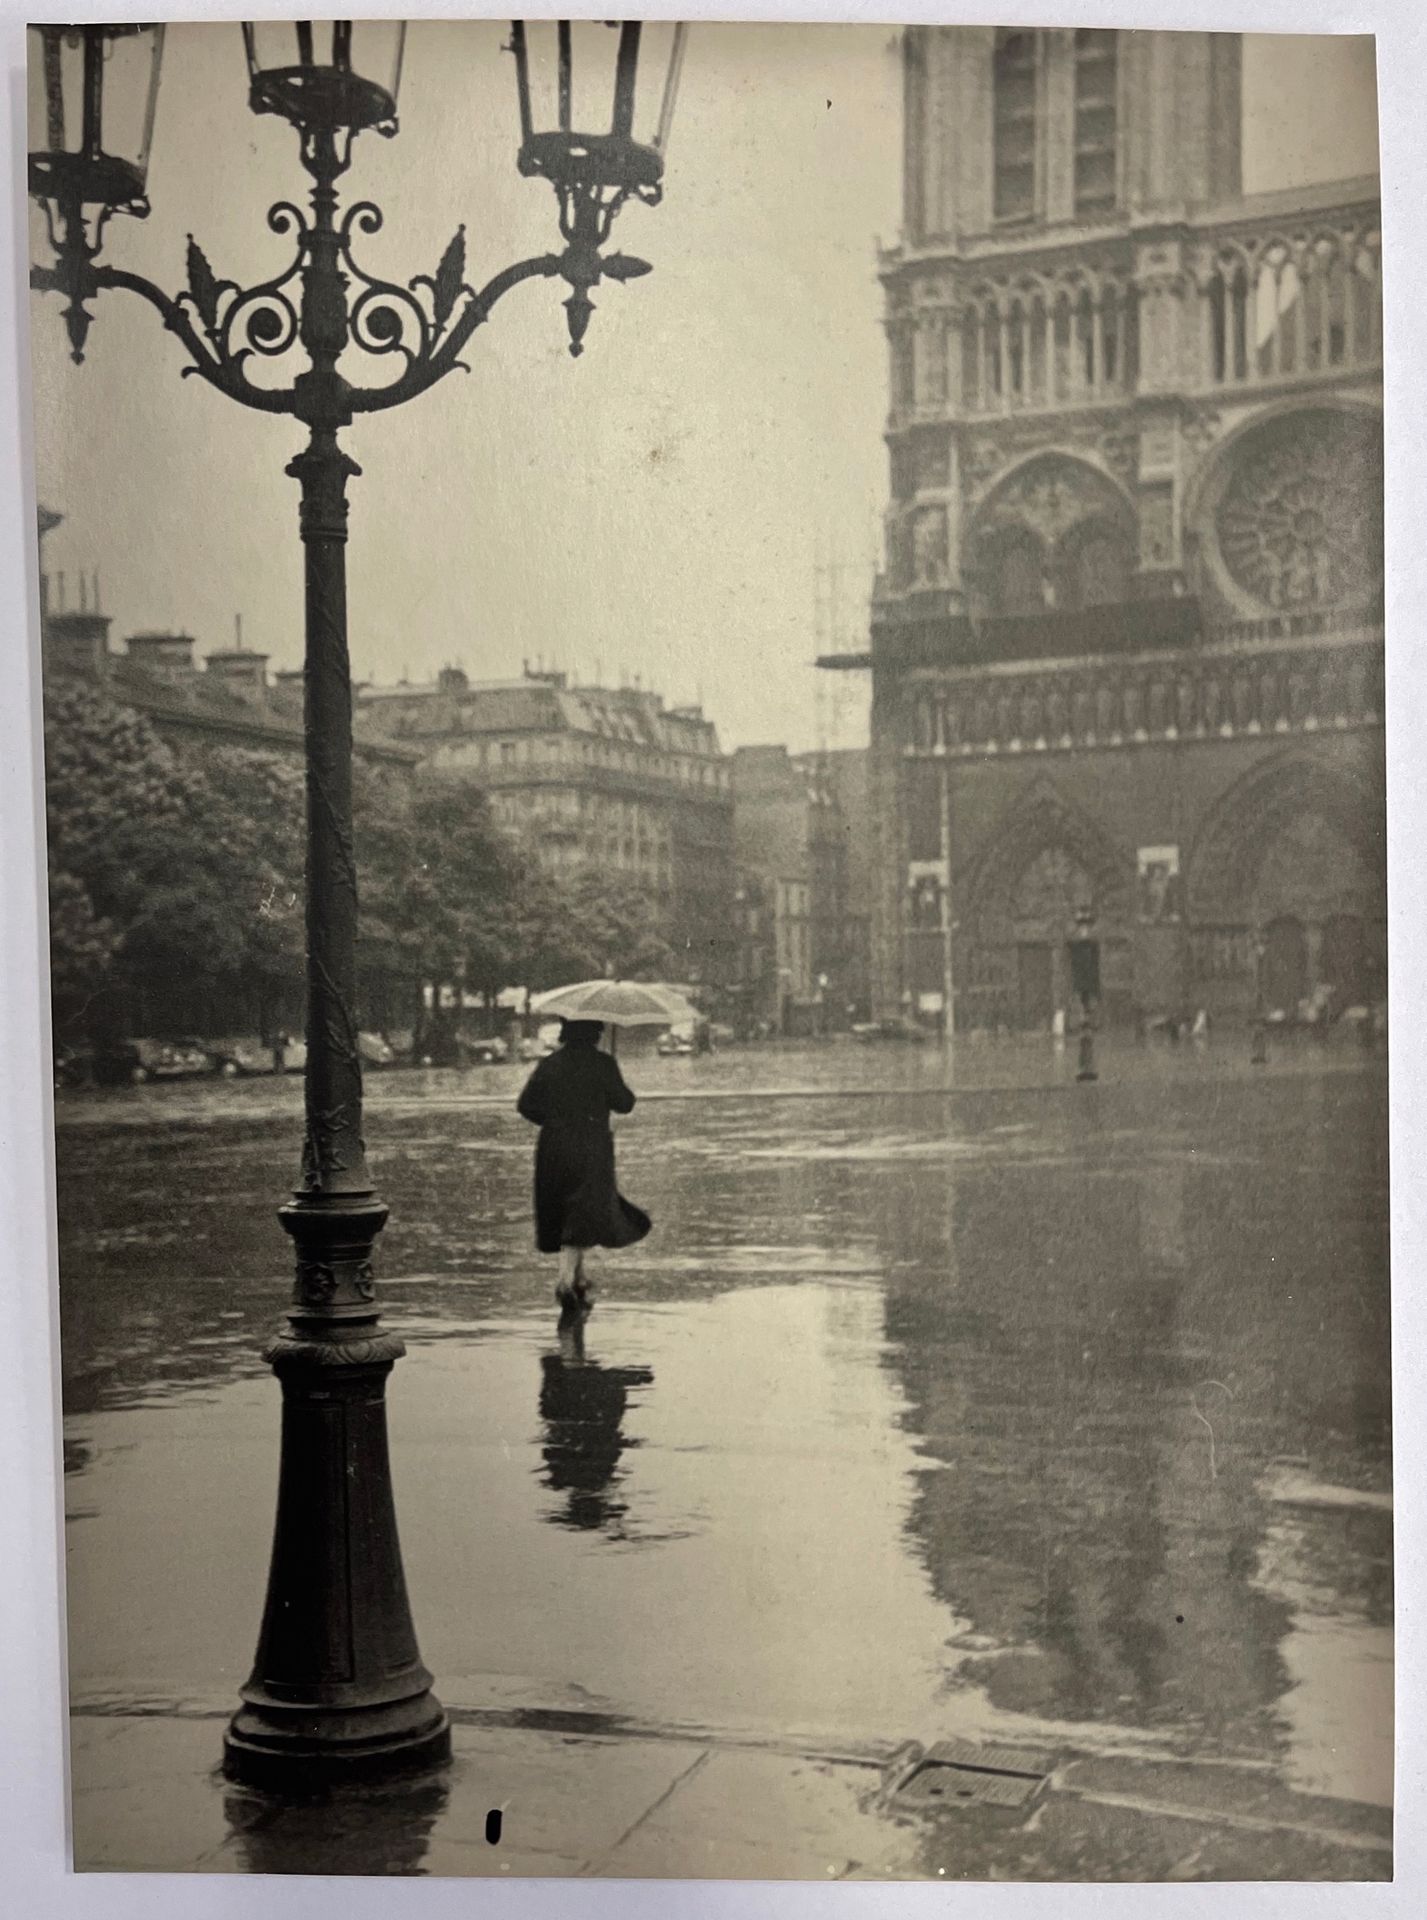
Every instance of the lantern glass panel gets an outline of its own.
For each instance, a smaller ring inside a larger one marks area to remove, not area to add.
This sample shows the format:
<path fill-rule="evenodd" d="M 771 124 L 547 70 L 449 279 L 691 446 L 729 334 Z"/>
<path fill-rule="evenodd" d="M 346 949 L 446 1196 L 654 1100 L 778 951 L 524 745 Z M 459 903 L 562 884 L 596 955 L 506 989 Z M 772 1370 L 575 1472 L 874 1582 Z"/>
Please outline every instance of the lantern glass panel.
<path fill-rule="evenodd" d="M 406 29 L 406 22 L 373 20 L 347 22 L 326 20 L 312 22 L 262 21 L 242 25 L 250 75 L 255 81 L 263 73 L 286 72 L 300 68 L 321 68 L 354 73 L 383 91 L 395 105 L 399 90 Z"/>
<path fill-rule="evenodd" d="M 29 57 L 27 75 L 28 121 L 28 151 L 33 154 L 56 154 L 70 151 L 79 144 L 82 112 L 82 33 L 55 26 L 32 26 L 29 31 Z"/>
<path fill-rule="evenodd" d="M 663 122 L 668 77 L 682 56 L 684 27 L 671 22 L 529 21 L 524 23 L 528 62 L 531 128 L 536 133 L 566 132 L 591 136 L 620 136 L 642 146 L 661 150 L 668 136 Z"/>
<path fill-rule="evenodd" d="M 91 27 L 40 25 L 30 27 L 27 85 L 31 176 L 36 190 L 76 190 L 84 203 L 119 205 L 142 198 L 151 148 L 165 27 L 150 24 Z"/>

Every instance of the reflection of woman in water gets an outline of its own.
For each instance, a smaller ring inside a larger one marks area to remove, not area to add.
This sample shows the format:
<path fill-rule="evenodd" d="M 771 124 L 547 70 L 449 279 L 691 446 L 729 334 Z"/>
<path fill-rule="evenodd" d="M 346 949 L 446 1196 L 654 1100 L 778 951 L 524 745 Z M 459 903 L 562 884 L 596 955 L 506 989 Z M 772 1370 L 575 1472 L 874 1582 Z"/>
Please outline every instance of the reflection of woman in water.
<path fill-rule="evenodd" d="M 535 1224 L 537 1249 L 560 1257 L 557 1297 L 564 1319 L 591 1307 L 592 1293 L 584 1272 L 584 1252 L 594 1246 L 618 1248 L 640 1241 L 651 1229 L 650 1217 L 617 1193 L 610 1115 L 630 1113 L 636 1102 L 613 1056 L 598 1049 L 602 1028 L 598 1022 L 564 1021 L 559 1049 L 536 1067 L 519 1098 L 517 1111 L 540 1129 L 535 1158 Z"/>
<path fill-rule="evenodd" d="M 550 1517 L 558 1524 L 586 1531 L 612 1527 L 624 1512 L 624 1504 L 609 1497 L 620 1458 L 630 1442 L 621 1430 L 630 1388 L 651 1383 L 653 1372 L 645 1367 L 607 1367 L 585 1357 L 583 1325 L 578 1320 L 562 1333 L 560 1352 L 543 1355 L 539 1411 L 546 1428 L 543 1452 L 545 1485 L 569 1496 L 565 1510 Z"/>

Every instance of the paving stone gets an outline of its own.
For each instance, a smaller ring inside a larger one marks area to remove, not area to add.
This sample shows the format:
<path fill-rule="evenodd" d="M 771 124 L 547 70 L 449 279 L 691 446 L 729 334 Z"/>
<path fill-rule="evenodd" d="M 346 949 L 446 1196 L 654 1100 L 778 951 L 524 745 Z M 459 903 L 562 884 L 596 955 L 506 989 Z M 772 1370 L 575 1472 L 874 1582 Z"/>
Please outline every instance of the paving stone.
<path fill-rule="evenodd" d="M 866 1803 L 881 1784 L 877 1772 L 773 1753 L 728 1749 L 714 1752 L 609 1855 L 595 1862 L 593 1870 L 605 1876 L 661 1874 L 766 1878 L 838 1878 L 855 1862 L 877 1861 L 891 1871 L 906 1870 L 916 1853 L 916 1834 L 871 1811 Z"/>

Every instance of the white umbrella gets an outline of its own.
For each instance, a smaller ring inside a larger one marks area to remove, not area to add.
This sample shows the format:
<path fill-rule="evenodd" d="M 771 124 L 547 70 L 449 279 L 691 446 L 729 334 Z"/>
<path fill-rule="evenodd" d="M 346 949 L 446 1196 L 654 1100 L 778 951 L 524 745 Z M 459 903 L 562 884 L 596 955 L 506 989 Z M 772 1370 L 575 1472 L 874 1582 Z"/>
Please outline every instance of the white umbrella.
<path fill-rule="evenodd" d="M 574 983 L 533 996 L 532 1009 L 545 1018 L 592 1021 L 611 1026 L 670 1026 L 696 1022 L 699 1014 L 690 1002 L 674 988 L 658 983 L 603 979 Z"/>

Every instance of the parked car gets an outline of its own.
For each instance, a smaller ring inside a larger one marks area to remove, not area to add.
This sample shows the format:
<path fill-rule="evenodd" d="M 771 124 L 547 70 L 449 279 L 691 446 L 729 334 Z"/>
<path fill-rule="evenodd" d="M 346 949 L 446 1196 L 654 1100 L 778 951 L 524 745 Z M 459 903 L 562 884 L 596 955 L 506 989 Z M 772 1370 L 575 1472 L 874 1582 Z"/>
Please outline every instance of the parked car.
<path fill-rule="evenodd" d="M 219 1060 L 220 1071 L 229 1076 L 269 1075 L 276 1071 L 273 1045 L 255 1036 L 241 1036 L 212 1041 L 211 1049 Z"/>
<path fill-rule="evenodd" d="M 903 1015 L 872 1022 L 857 1023 L 850 1029 L 854 1038 L 863 1042 L 894 1041 L 915 1044 L 925 1043 L 929 1037 L 928 1030 L 913 1018 Z"/>
<path fill-rule="evenodd" d="M 696 1050 L 694 1035 L 686 1029 L 671 1028 L 660 1034 L 656 1041 L 656 1052 L 662 1056 L 678 1056 L 693 1055 Z"/>
<path fill-rule="evenodd" d="M 71 1088 L 84 1086 L 97 1077 L 95 1053 L 92 1048 L 58 1044 L 54 1047 L 53 1060 L 54 1084 L 56 1088 Z"/>
<path fill-rule="evenodd" d="M 517 1057 L 524 1062 L 536 1062 L 553 1053 L 558 1045 L 561 1028 L 560 1021 L 546 1021 L 541 1024 L 534 1035 L 523 1038 L 517 1046 Z"/>
<path fill-rule="evenodd" d="M 91 1050 L 76 1050 L 70 1068 L 84 1078 L 91 1074 L 96 1083 L 102 1085 L 123 1085 L 148 1076 L 141 1071 L 141 1062 L 137 1044 L 131 1040 L 110 1040 L 99 1043 Z"/>
<path fill-rule="evenodd" d="M 372 1032 L 361 1032 L 358 1036 L 358 1052 L 364 1067 L 388 1067 L 396 1063 L 396 1052 L 382 1034 Z"/>
<path fill-rule="evenodd" d="M 462 1036 L 460 1040 L 460 1056 L 463 1064 L 480 1065 L 490 1065 L 502 1063 L 509 1057 L 509 1048 L 505 1040 L 497 1036 Z"/>
<path fill-rule="evenodd" d="M 191 1038 L 168 1040 L 144 1036 L 124 1045 L 133 1049 L 135 1061 L 128 1077 L 136 1084 L 151 1080 L 171 1080 L 214 1075 L 220 1070 L 221 1062 L 217 1053 L 204 1042 Z"/>

